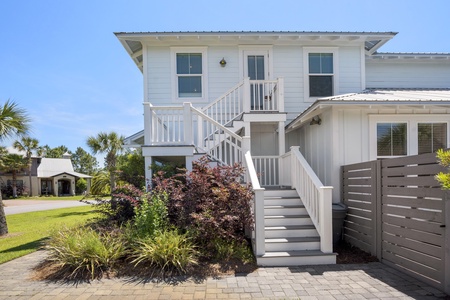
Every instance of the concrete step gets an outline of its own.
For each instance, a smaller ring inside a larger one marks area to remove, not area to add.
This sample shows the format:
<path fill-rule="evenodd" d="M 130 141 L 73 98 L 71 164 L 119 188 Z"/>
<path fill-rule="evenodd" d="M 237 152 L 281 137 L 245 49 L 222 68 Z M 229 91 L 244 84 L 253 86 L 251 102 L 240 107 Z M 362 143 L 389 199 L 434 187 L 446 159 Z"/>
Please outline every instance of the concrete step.
<path fill-rule="evenodd" d="M 289 238 L 279 238 L 265 239 L 265 250 L 268 252 L 295 251 L 306 250 L 320 250 L 320 237 L 291 237 Z"/>
<path fill-rule="evenodd" d="M 299 215 L 303 215 L 308 214 L 304 205 L 265 205 L 264 208 L 264 215 L 267 216 L 277 216 Z"/>
<path fill-rule="evenodd" d="M 261 256 L 257 256 L 257 262 L 258 266 L 290 266 L 311 265 L 336 264 L 336 254 L 334 253 L 326 254 L 320 251 L 316 250 L 307 250 L 305 251 L 277 251 L 267 252 Z"/>
<path fill-rule="evenodd" d="M 288 226 L 285 225 L 281 226 L 265 226 L 265 238 L 278 238 L 299 237 L 314 237 L 319 235 L 314 225 L 296 225 Z"/>
<path fill-rule="evenodd" d="M 313 225 L 313 223 L 311 219 L 308 214 L 304 214 L 302 215 L 287 215 L 285 216 L 281 215 L 269 216 L 265 216 L 264 221 L 264 225 L 267 226 L 280 226 L 301 225 Z"/>

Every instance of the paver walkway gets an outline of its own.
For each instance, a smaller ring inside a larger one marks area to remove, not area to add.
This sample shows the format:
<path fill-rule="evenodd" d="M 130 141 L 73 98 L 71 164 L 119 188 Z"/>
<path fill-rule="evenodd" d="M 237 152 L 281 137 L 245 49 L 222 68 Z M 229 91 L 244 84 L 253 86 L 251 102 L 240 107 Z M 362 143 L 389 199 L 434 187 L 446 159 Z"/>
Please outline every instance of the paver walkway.
<path fill-rule="evenodd" d="M 81 300 L 108 299 L 239 299 L 348 299 L 446 299 L 445 295 L 437 290 L 397 271 L 380 263 L 376 263 L 352 265 L 336 265 L 314 266 L 287 268 L 260 268 L 253 273 L 219 278 L 211 278 L 197 282 L 196 280 L 179 278 L 166 283 L 144 282 L 138 278 L 127 278 L 95 280 L 90 283 L 72 283 L 33 281 L 31 277 L 33 267 L 45 258 L 46 252 L 39 251 L 18 259 L 0 265 L 0 299 L 77 299 Z"/>

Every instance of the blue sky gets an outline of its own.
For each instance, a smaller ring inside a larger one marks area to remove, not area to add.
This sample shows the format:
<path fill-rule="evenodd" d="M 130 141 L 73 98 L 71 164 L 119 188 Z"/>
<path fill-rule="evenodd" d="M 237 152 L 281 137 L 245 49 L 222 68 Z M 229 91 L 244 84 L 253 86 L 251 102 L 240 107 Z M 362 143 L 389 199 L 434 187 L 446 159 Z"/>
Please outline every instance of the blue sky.
<path fill-rule="evenodd" d="M 0 104 L 11 98 L 27 110 L 32 120 L 32 136 L 38 139 L 41 145 L 47 144 L 51 147 L 66 145 L 72 152 L 79 146 L 87 150 L 86 138 L 101 131 L 115 131 L 126 136 L 143 129 L 142 104 L 142 75 L 112 32 L 132 31 L 298 31 L 389 31 L 400 32 L 395 38 L 380 49 L 384 52 L 450 52 L 450 22 L 448 16 L 450 0 L 388 0 L 368 1 L 364 0 L 268 1 L 240 0 L 210 1 L 91 0 L 63 1 L 59 0 L 0 0 Z"/>

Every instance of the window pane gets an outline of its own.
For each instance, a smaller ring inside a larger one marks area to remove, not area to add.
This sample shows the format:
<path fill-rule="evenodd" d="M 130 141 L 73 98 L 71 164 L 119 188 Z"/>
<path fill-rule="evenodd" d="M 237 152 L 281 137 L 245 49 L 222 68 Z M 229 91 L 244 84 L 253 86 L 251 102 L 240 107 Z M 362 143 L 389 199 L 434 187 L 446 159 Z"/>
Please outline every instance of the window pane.
<path fill-rule="evenodd" d="M 178 53 L 177 56 L 177 74 L 202 74 L 202 57 L 201 53 Z"/>
<path fill-rule="evenodd" d="M 317 73 L 315 74 L 321 73 L 320 60 L 320 53 L 310 53 L 309 56 L 309 73 Z"/>
<path fill-rule="evenodd" d="M 309 83 L 310 97 L 321 97 L 332 96 L 333 94 L 333 76 L 310 76 L 309 79 Z"/>
<path fill-rule="evenodd" d="M 264 56 L 249 55 L 247 58 L 248 62 L 248 75 L 251 81 L 252 80 L 263 80 L 265 79 L 264 60 Z"/>
<path fill-rule="evenodd" d="M 178 77 L 178 85 L 179 97 L 201 97 L 202 95 L 201 76 L 188 76 L 186 77 Z"/>
<path fill-rule="evenodd" d="M 177 74 L 189 74 L 189 54 L 177 54 Z"/>
<path fill-rule="evenodd" d="M 447 123 L 418 123 L 418 153 L 420 154 L 427 153 L 431 153 L 443 148 L 447 147 Z"/>
<path fill-rule="evenodd" d="M 331 53 L 325 53 L 321 54 L 321 73 L 333 73 L 333 54 Z"/>
<path fill-rule="evenodd" d="M 377 156 L 394 156 L 407 155 L 407 127 L 406 123 L 377 123 Z"/>

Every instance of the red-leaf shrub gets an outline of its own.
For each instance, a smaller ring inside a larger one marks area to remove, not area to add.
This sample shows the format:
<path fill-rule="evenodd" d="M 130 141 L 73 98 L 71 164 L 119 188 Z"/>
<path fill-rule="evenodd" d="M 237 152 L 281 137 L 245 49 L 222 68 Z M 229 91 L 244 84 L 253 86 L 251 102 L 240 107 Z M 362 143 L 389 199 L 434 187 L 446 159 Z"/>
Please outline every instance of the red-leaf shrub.
<path fill-rule="evenodd" d="M 182 175 L 176 175 L 170 178 L 164 178 L 162 173 L 157 174 L 154 182 L 156 191 L 164 191 L 168 193 L 168 211 L 171 222 L 179 228 L 187 228 L 196 234 L 197 242 L 207 250 L 214 250 L 214 240 L 218 238 L 228 241 L 242 241 L 245 237 L 245 229 L 253 227 L 253 217 L 251 211 L 251 202 L 253 198 L 251 187 L 240 184 L 240 179 L 244 172 L 244 168 L 240 165 L 209 167 L 207 158 L 203 158 L 199 161 L 194 163 L 193 170 Z"/>

